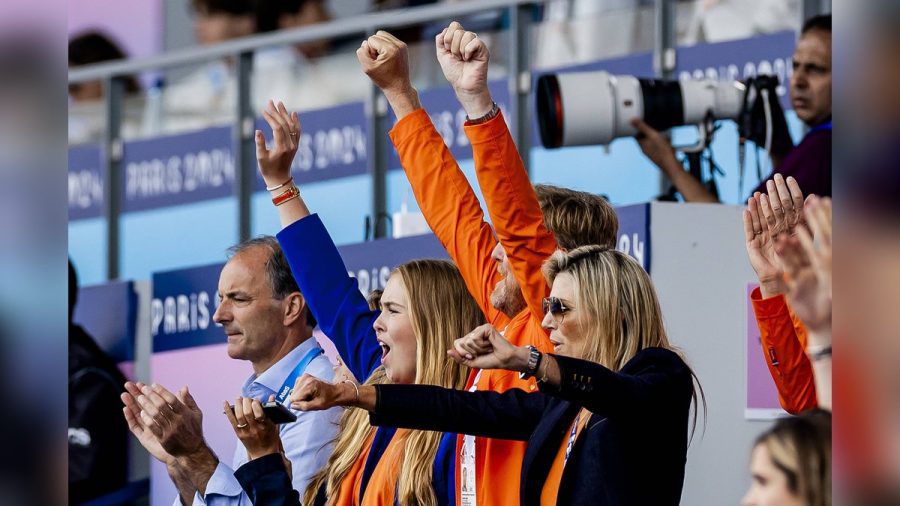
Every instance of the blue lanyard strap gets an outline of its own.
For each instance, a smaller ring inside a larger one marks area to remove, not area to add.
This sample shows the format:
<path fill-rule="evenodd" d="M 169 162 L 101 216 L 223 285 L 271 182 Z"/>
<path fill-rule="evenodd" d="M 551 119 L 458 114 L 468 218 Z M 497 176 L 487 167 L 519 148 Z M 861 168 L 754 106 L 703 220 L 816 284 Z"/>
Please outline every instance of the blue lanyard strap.
<path fill-rule="evenodd" d="M 826 122 L 816 126 L 811 129 L 807 134 L 808 135 L 809 135 L 816 132 L 821 131 L 827 130 L 830 131 L 832 130 L 832 121 L 830 120 Z"/>
<path fill-rule="evenodd" d="M 279 390 L 276 396 L 277 403 L 284 404 L 288 398 L 298 377 L 301 376 L 311 361 L 325 352 L 321 347 L 315 347 L 306 354 L 288 376 Z"/>

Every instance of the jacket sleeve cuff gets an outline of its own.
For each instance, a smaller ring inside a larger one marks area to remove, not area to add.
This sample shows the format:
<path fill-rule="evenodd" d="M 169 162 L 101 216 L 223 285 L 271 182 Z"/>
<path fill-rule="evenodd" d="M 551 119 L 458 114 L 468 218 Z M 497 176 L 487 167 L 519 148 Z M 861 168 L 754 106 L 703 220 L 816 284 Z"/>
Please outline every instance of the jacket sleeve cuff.
<path fill-rule="evenodd" d="M 767 298 L 762 298 L 760 288 L 756 287 L 751 293 L 750 297 L 752 306 L 757 319 L 767 319 L 771 318 L 782 317 L 789 314 L 786 300 L 783 294 Z"/>
<path fill-rule="evenodd" d="M 286 483 L 290 483 L 281 455 L 277 453 L 273 453 L 250 461 L 238 468 L 233 474 L 245 491 L 249 491 L 253 488 L 254 482 L 258 481 L 262 476 L 271 475 L 276 476 L 282 474 Z"/>
<path fill-rule="evenodd" d="M 390 138 L 395 146 L 399 146 L 406 142 L 411 138 L 419 131 L 432 125 L 431 120 L 424 108 L 420 108 L 406 116 L 396 123 L 389 133 Z"/>
<path fill-rule="evenodd" d="M 495 117 L 483 123 L 471 125 L 467 122 L 464 125 L 464 130 L 472 145 L 490 142 L 498 138 L 508 134 L 508 129 L 505 123 L 505 119 L 501 110 Z"/>

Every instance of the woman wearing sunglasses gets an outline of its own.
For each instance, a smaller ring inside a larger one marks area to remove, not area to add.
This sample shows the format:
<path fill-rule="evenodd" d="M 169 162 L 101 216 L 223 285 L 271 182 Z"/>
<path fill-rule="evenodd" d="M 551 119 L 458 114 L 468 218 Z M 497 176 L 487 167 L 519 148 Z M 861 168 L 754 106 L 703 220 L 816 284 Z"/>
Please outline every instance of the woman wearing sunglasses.
<path fill-rule="evenodd" d="M 589 245 L 565 253 L 557 252 L 545 266 L 545 274 L 552 287 L 550 296 L 544 303 L 546 314 L 542 325 L 549 330 L 555 353 L 545 355 L 532 348 L 513 346 L 490 326 L 482 326 L 456 342 L 448 354 L 458 362 L 474 368 L 503 369 L 537 377 L 540 393 L 529 394 L 517 389 L 501 394 L 493 392 L 467 392 L 422 385 L 385 385 L 360 387 L 358 392 L 347 385 L 332 385 L 308 376 L 301 378 L 290 399 L 297 410 L 325 409 L 339 404 L 366 408 L 373 424 L 465 433 L 488 437 L 529 441 L 521 474 L 520 501 L 522 505 L 617 504 L 675 505 L 680 501 L 687 453 L 691 404 L 703 395 L 689 366 L 668 342 L 657 297 L 648 275 L 635 260 L 617 251 Z"/>

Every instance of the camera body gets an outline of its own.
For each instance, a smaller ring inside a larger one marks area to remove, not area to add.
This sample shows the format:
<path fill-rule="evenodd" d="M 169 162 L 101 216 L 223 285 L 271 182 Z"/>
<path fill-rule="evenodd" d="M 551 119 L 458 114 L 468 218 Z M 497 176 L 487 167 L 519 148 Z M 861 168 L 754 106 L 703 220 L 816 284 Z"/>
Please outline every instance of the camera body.
<path fill-rule="evenodd" d="M 541 140 L 545 148 L 606 144 L 619 137 L 632 136 L 637 133 L 631 122 L 632 118 L 641 118 L 656 130 L 663 130 L 682 125 L 700 124 L 718 119 L 738 119 L 744 107 L 746 86 L 738 81 L 692 80 L 678 81 L 642 78 L 626 75 L 613 75 L 603 71 L 547 74 L 537 78 L 536 104 Z"/>

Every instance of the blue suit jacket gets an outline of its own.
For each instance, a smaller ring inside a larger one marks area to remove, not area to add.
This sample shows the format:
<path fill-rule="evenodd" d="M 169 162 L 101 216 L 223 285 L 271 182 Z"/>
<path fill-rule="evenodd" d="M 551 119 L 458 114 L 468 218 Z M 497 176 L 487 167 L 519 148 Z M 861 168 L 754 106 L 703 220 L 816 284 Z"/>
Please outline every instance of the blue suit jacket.
<path fill-rule="evenodd" d="M 688 422 L 692 393 L 691 371 L 677 354 L 661 348 L 641 350 L 618 374 L 593 362 L 557 356 L 562 378 L 560 388 L 552 390 L 542 384 L 542 392 L 530 393 L 515 389 L 502 393 L 485 391 L 467 392 L 422 385 L 381 385 L 376 387 L 377 407 L 371 415 L 371 423 L 419 429 L 449 431 L 488 437 L 528 441 L 522 472 L 520 503 L 526 506 L 538 506 L 545 480 L 577 414 L 583 406 L 593 414 L 573 446 L 561 479 L 557 505 L 677 505 L 680 501 L 686 461 Z"/>

